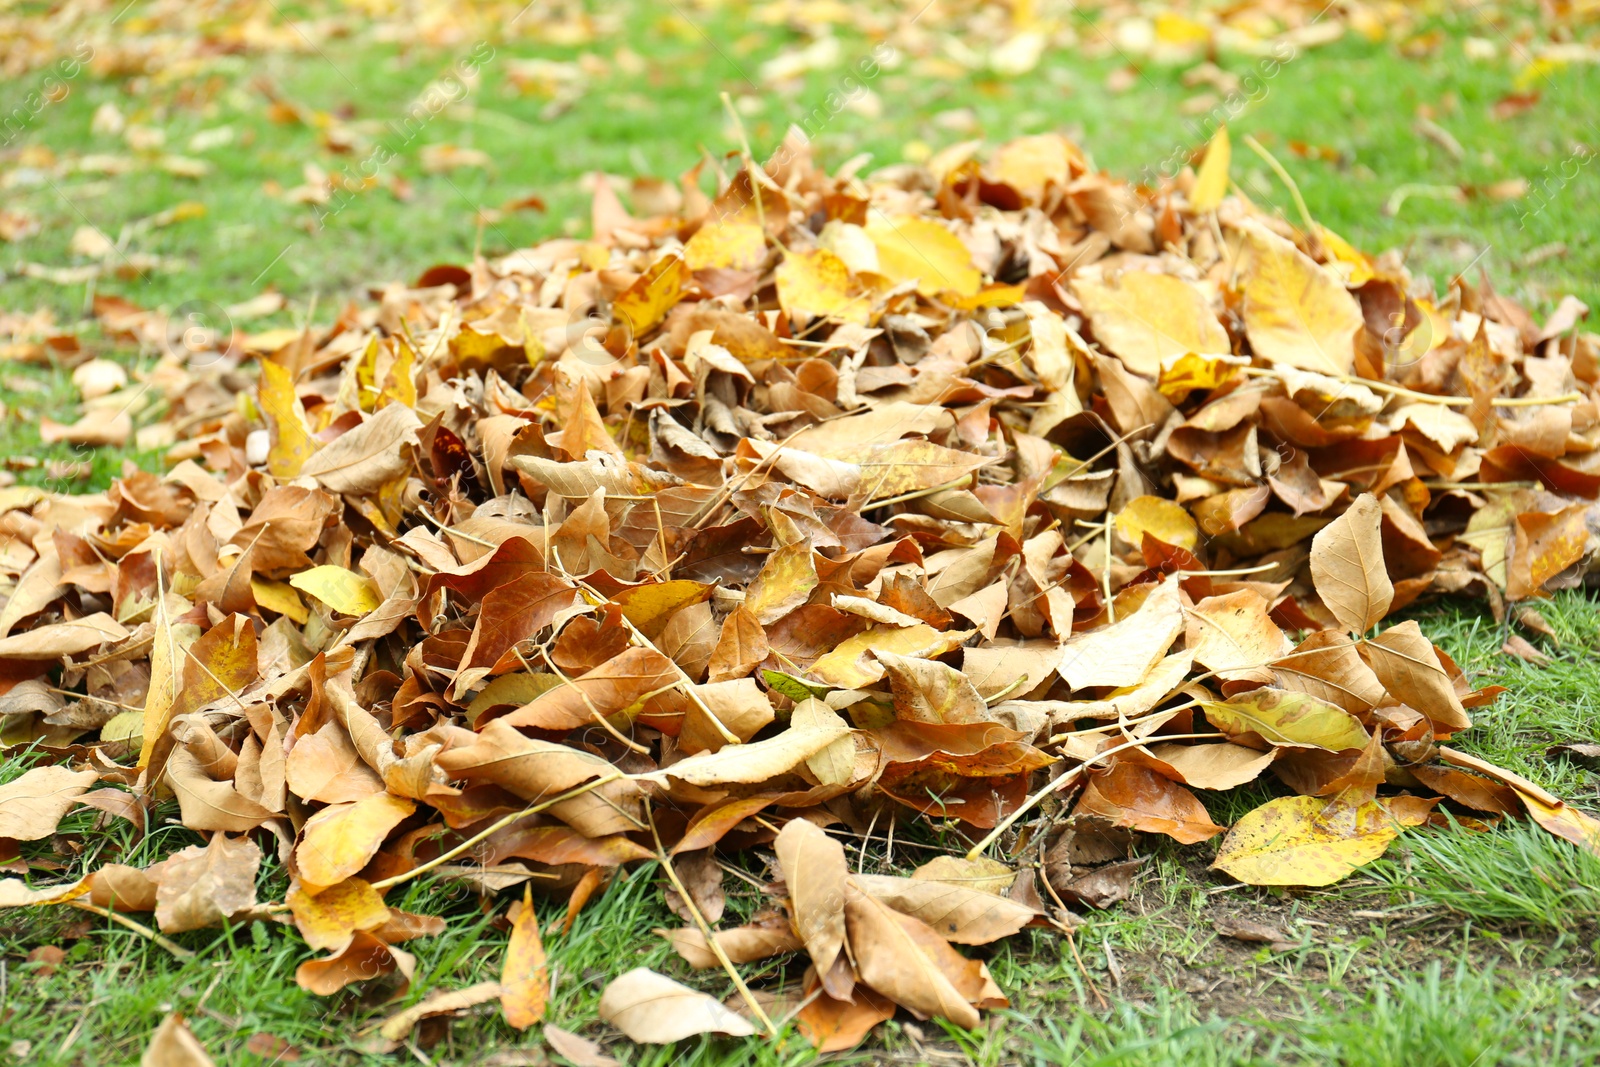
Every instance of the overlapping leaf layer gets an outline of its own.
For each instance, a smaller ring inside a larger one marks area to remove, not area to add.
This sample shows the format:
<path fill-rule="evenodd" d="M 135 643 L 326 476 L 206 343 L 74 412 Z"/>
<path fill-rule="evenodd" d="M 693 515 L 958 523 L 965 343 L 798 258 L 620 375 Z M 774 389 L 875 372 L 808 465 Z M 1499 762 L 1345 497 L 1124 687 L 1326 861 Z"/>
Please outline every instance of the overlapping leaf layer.
<path fill-rule="evenodd" d="M 0 906 L 76 905 L 152 912 L 162 932 L 287 913 L 312 949 L 297 978 L 318 993 L 414 969 L 403 942 L 444 927 L 386 904 L 389 889 L 419 875 L 518 893 L 504 981 L 433 996 L 385 1022 L 377 1038 L 398 1043 L 419 1019 L 499 999 L 512 1026 L 538 1022 L 547 996 L 544 953 L 528 890 L 567 897 L 570 918 L 621 864 L 660 859 L 684 928 L 662 932 L 688 964 L 735 975 L 737 1010 L 648 970 L 618 976 L 600 1013 L 635 1041 L 756 1032 L 789 1013 L 821 1048 L 847 1048 L 898 1007 L 970 1026 L 1006 996 L 956 945 L 981 944 L 1126 894 L 1134 830 L 1216 845 L 1216 867 L 1252 885 L 1327 885 L 1381 854 L 1396 834 L 1430 821 L 1523 817 L 1593 849 L 1598 824 L 1555 796 L 1448 746 L 1490 700 L 1400 609 L 1430 594 L 1474 594 L 1491 613 L 1586 576 L 1600 527 L 1600 345 L 1570 301 L 1542 324 L 1512 301 L 1458 277 L 1442 290 L 1308 222 L 1297 228 L 1226 195 L 1225 155 L 1157 190 L 1103 177 L 1071 141 L 1040 135 L 981 157 L 972 145 L 868 176 L 819 172 L 797 140 L 764 165 L 733 158 L 713 200 L 687 174 L 678 215 L 636 218 L 602 182 L 589 239 L 557 239 L 495 260 L 436 267 L 280 344 L 255 367 L 161 365 L 148 382 L 188 413 L 166 474 L 130 471 L 99 497 L 0 490 L 10 595 L 0 613 L 5 743 L 41 759 L 0 791 L 0 843 L 16 876 L 0 882 Z M 208 841 L 142 870 L 110 862 L 78 882 L 53 881 L 37 842 L 80 804 L 141 826 L 165 799 Z M 854 874 L 836 831 L 868 839 L 910 819 L 933 819 L 973 849 L 896 877 Z M 744 926 L 722 926 L 721 855 L 753 848 L 772 854 L 771 908 Z M 1230 789 L 1265 776 L 1284 792 L 1228 828 L 1215 823 L 1196 791 Z M 783 952 L 797 955 L 787 993 L 748 989 L 738 966 Z M 277 849 L 294 879 L 284 902 L 255 899 L 262 849 Z"/>

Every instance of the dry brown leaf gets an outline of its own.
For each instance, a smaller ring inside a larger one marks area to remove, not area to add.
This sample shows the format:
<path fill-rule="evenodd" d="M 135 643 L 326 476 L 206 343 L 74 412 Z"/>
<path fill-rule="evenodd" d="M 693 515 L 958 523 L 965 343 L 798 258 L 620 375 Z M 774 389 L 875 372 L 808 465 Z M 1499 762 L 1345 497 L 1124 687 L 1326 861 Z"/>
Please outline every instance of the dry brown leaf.
<path fill-rule="evenodd" d="M 212 1067 L 213 1062 L 187 1025 L 182 1015 L 169 1013 L 155 1031 L 141 1058 L 141 1067 Z"/>
<path fill-rule="evenodd" d="M 1311 579 L 1316 582 L 1317 592 L 1340 625 L 1353 633 L 1363 634 L 1381 622 L 1394 601 L 1394 587 L 1383 564 L 1382 510 L 1372 493 L 1362 493 L 1344 513 L 1320 530 L 1311 540 Z"/>
<path fill-rule="evenodd" d="M 598 1009 L 600 1018 L 616 1027 L 636 1043 L 669 1044 L 697 1034 L 718 1033 L 736 1037 L 751 1036 L 757 1032 L 753 1025 L 708 995 L 698 992 L 645 968 L 636 968 L 613 979 L 602 993 Z"/>
<path fill-rule="evenodd" d="M 262 858 L 261 848 L 245 837 L 235 841 L 220 832 L 213 835 L 207 846 L 191 846 L 148 868 L 146 874 L 156 885 L 156 919 L 161 930 L 168 933 L 181 932 L 216 925 L 256 904 L 255 880 Z"/>
<path fill-rule="evenodd" d="M 774 842 L 780 870 L 788 887 L 793 923 L 828 994 L 838 999 L 849 999 L 854 983 L 853 969 L 843 953 L 846 923 L 845 906 L 852 893 L 849 868 L 842 845 L 805 819 L 793 819 L 785 825 Z"/>
<path fill-rule="evenodd" d="M 94 770 L 72 771 L 63 765 L 34 767 L 0 788 L 0 838 L 19 840 L 37 840 L 55 833 L 57 825 L 67 812 L 77 805 L 79 799 L 100 777 Z"/>

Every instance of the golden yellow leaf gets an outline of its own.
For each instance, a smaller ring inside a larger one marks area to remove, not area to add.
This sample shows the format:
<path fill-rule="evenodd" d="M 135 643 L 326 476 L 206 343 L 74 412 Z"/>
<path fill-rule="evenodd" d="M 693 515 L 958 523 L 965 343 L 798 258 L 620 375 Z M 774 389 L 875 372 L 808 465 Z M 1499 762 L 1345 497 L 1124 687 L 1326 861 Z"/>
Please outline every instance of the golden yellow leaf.
<path fill-rule="evenodd" d="M 966 298 L 975 295 L 982 286 L 982 274 L 973 266 L 970 252 L 953 232 L 931 219 L 906 216 L 891 219 L 878 211 L 869 221 L 865 229 L 878 251 L 880 273 L 896 283 L 914 281 L 919 292 L 928 296 L 950 291 Z"/>
<path fill-rule="evenodd" d="M 903 656 L 934 657 L 961 646 L 971 631 L 940 632 L 925 624 L 915 626 L 903 628 L 874 627 L 844 641 L 813 664 L 810 673 L 828 684 L 847 689 L 861 688 L 881 679 L 885 673 L 885 667 L 869 654 L 880 649 Z"/>
<path fill-rule="evenodd" d="M 668 311 L 680 301 L 689 271 L 681 257 L 674 255 L 667 255 L 658 260 L 614 301 L 612 311 L 617 318 L 627 323 L 635 337 L 640 337 L 662 321 Z"/>
<path fill-rule="evenodd" d="M 252 576 L 251 581 L 252 595 L 259 606 L 290 618 L 293 622 L 304 625 L 310 617 L 307 609 L 294 587 L 286 583 Z"/>
<path fill-rule="evenodd" d="M 624 616 L 650 638 L 654 639 L 660 634 L 672 614 L 684 607 L 705 600 L 711 595 L 712 587 L 704 583 L 688 580 L 671 580 L 623 590 L 613 596 L 613 601 L 620 605 Z"/>
<path fill-rule="evenodd" d="M 298 475 L 304 463 L 316 451 L 317 446 L 307 427 L 303 408 L 296 394 L 292 374 L 279 363 L 264 359 L 261 363 L 261 377 L 259 389 L 259 403 L 268 428 L 270 443 L 267 464 L 268 471 L 275 477 L 286 480 Z"/>
<path fill-rule="evenodd" d="M 1201 289 L 1180 277 L 1128 269 L 1112 283 L 1083 275 L 1074 280 L 1072 287 L 1089 316 L 1095 337 L 1133 372 L 1153 378 L 1160 375 L 1163 361 L 1189 353 L 1226 354 L 1231 352 L 1228 336 Z"/>
<path fill-rule="evenodd" d="M 1268 361 L 1328 374 L 1349 374 L 1355 359 L 1355 333 L 1365 323 L 1360 307 L 1335 274 L 1318 265 L 1288 241 L 1257 225 L 1245 231 L 1242 274 L 1246 333 L 1255 354 Z"/>
<path fill-rule="evenodd" d="M 1404 826 L 1381 801 L 1369 801 L 1356 807 L 1336 796 L 1333 800 L 1307 796 L 1292 796 L 1273 799 L 1240 818 L 1220 845 L 1214 867 L 1250 885 L 1325 886 L 1341 880 L 1357 868 L 1381 856 Z"/>
<path fill-rule="evenodd" d="M 1587 517 L 1589 507 L 1584 503 L 1574 503 L 1553 512 L 1531 511 L 1516 515 L 1513 531 L 1513 547 L 1507 574 L 1507 595 L 1514 599 L 1541 595 L 1543 584 L 1583 558 L 1591 537 Z"/>
<path fill-rule="evenodd" d="M 339 883 L 322 889 L 313 896 L 301 884 L 293 886 L 285 899 L 302 936 L 312 949 L 340 952 L 349 945 L 356 931 L 374 929 L 388 921 L 390 914 L 381 897 L 369 883 L 359 878 L 348 878 Z"/>
<path fill-rule="evenodd" d="M 295 855 L 303 881 L 318 886 L 333 886 L 360 872 L 377 852 L 390 831 L 415 810 L 414 802 L 382 792 L 353 803 L 334 804 L 316 813 L 305 824 Z"/>
<path fill-rule="evenodd" d="M 540 1021 L 544 1016 L 549 990 L 549 980 L 545 954 L 540 935 L 538 917 L 532 904 L 530 887 L 526 886 L 520 908 L 514 919 L 502 971 L 501 996 L 502 1011 L 508 1024 L 520 1031 Z"/>
<path fill-rule="evenodd" d="M 320 565 L 294 575 L 289 580 L 290 585 L 311 595 L 341 614 L 352 615 L 363 615 L 377 608 L 384 601 L 381 592 L 372 580 L 349 569 L 333 565 Z"/>
<path fill-rule="evenodd" d="M 786 314 L 824 317 L 849 322 L 866 323 L 870 313 L 870 303 L 866 297 L 853 294 L 849 267 L 833 253 L 825 249 L 818 248 L 808 252 L 787 254 L 775 273 L 779 301 Z"/>
<path fill-rule="evenodd" d="M 1191 515 L 1180 505 L 1164 498 L 1152 496 L 1142 496 L 1131 501 L 1116 515 L 1115 524 L 1118 534 L 1135 547 L 1142 545 L 1143 535 L 1147 533 L 1166 544 L 1193 551 L 1198 544 L 1199 529 Z"/>
<path fill-rule="evenodd" d="M 1041 199 L 1048 184 L 1065 186 L 1071 177 L 1073 159 L 1079 156 L 1075 145 L 1059 134 L 1046 134 L 1016 139 L 995 152 L 989 168 L 997 181 L 1010 186 L 1034 201 Z"/>
<path fill-rule="evenodd" d="M 1220 355 L 1210 356 L 1195 353 L 1186 353 L 1164 360 L 1160 369 L 1157 388 L 1162 395 L 1175 404 L 1182 402 L 1192 391 L 1209 391 L 1231 380 L 1240 373 L 1240 367 L 1249 365 L 1249 358 Z"/>
<path fill-rule="evenodd" d="M 1332 751 L 1363 748 L 1369 740 L 1369 734 L 1359 721 L 1349 712 L 1304 693 L 1263 687 L 1233 696 L 1224 702 L 1202 701 L 1209 722 L 1231 736 L 1254 735 L 1269 743 L 1296 746 L 1312 746 Z"/>
<path fill-rule="evenodd" d="M 809 541 L 799 541 L 792 544 L 781 546 L 769 554 L 761 571 L 746 593 L 744 608 L 753 614 L 764 626 L 774 622 L 806 602 L 819 581 Z"/>
<path fill-rule="evenodd" d="M 1192 210 L 1198 213 L 1216 210 L 1227 192 L 1231 154 L 1231 146 L 1226 124 L 1219 127 L 1209 143 L 1189 199 Z"/>
<path fill-rule="evenodd" d="M 1318 234 L 1323 247 L 1345 274 L 1346 284 L 1356 288 L 1378 275 L 1370 257 L 1351 246 L 1345 239 L 1324 226 L 1318 226 Z M 1448 336 L 1448 329 L 1444 335 Z"/>
<path fill-rule="evenodd" d="M 916 492 L 959 479 L 985 465 L 987 460 L 983 457 L 923 440 L 908 439 L 858 450 L 838 450 L 830 457 L 858 463 L 862 475 L 856 493 L 871 500 L 879 500 L 907 493 Z"/>
<path fill-rule="evenodd" d="M 740 270 L 755 270 L 760 268 L 766 256 L 766 238 L 752 209 L 708 222 L 691 237 L 684 249 L 684 259 L 690 271 L 716 268 Z"/>

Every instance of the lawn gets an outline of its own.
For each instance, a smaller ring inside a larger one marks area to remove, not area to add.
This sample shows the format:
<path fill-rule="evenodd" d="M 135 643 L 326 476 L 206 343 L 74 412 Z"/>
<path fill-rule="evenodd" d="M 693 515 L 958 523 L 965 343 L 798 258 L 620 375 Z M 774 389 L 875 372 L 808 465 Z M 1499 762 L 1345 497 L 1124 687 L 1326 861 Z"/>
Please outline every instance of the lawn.
<path fill-rule="evenodd" d="M 135 368 L 155 363 L 162 341 L 132 343 L 89 314 L 109 297 L 243 335 L 333 317 L 352 297 L 474 254 L 499 255 L 553 234 L 587 232 L 591 174 L 603 171 L 643 215 L 656 188 L 638 179 L 712 165 L 746 136 L 761 156 L 800 122 L 829 167 L 866 152 L 872 167 L 922 159 L 954 141 L 1067 129 L 1108 172 L 1139 175 L 1196 152 L 1226 118 L 1241 191 L 1297 220 L 1291 191 L 1242 141 L 1250 134 L 1287 170 L 1315 217 L 1363 249 L 1397 248 L 1437 285 L 1481 271 L 1543 317 L 1565 293 L 1600 298 L 1600 247 L 1590 236 L 1600 180 L 1581 142 L 1600 142 L 1600 66 L 1539 53 L 1531 7 L 1411 7 L 1389 26 L 1356 23 L 1337 41 L 1263 53 L 1142 50 L 1136 24 L 1068 7 L 1034 12 L 1053 45 L 1022 71 L 1004 14 L 861 16 L 824 4 L 536 4 L 486 8 L 448 41 L 428 6 L 410 23 L 286 5 L 262 5 L 259 37 L 231 43 L 200 10 L 182 47 L 130 70 L 120 49 L 160 38 L 173 10 L 136 1 L 82 14 L 47 33 L 56 55 L 7 46 L 1 116 L 39 89 L 50 98 L 0 149 L 0 217 L 30 220 L 0 246 L 2 447 L 17 481 L 68 490 L 103 488 L 127 460 L 159 470 L 161 448 L 43 445 L 40 418 L 70 421 L 77 396 L 66 369 L 29 342 L 58 330 Z M 1411 832 L 1361 875 L 1327 891 L 1241 888 L 1206 868 L 1212 848 L 1151 844 L 1132 899 L 1084 919 L 1071 939 L 1040 931 L 982 950 L 1012 1005 L 973 1033 L 933 1023 L 885 1025 L 862 1062 L 1506 1064 L 1593 1062 L 1600 1050 L 1600 860 L 1520 824 L 1477 833 Z M 412 882 L 397 907 L 448 917 L 450 934 L 409 943 L 419 962 L 405 1001 L 311 995 L 294 984 L 294 968 L 310 954 L 291 926 L 264 923 L 176 936 L 185 958 L 85 911 L 0 912 L 0 1048 L 15 1063 L 133 1063 L 162 1016 L 180 1010 L 218 1063 L 398 1061 L 371 1051 L 369 1028 L 403 1002 L 496 977 L 507 936 L 496 912 L 449 885 Z M 1477 682 L 1509 687 L 1460 745 L 1589 808 L 1600 806 L 1600 776 L 1549 747 L 1595 740 L 1600 714 L 1600 606 L 1577 591 L 1541 607 L 1557 638 L 1530 637 L 1554 662 L 1540 668 L 1500 653 L 1506 634 L 1476 603 L 1425 604 L 1410 612 Z M 659 871 L 647 864 L 618 877 L 550 948 L 553 1024 L 601 1040 L 595 1001 L 608 977 L 637 964 L 688 977 L 653 928 L 678 925 L 661 900 Z M 423 1063 L 543 1063 L 540 1042 L 484 1015 L 424 1025 L 408 1054 Z M 148 863 L 201 839 L 165 817 L 136 845 L 83 810 L 64 822 L 56 851 L 64 871 L 90 868 L 105 849 L 130 845 L 120 863 Z M 809 1062 L 810 1047 L 790 1030 L 780 1042 L 607 1048 L 628 1063 Z M 859 851 L 865 870 L 894 870 L 957 845 L 931 831 Z M 1268 922 L 1287 936 L 1278 947 L 1219 935 L 1217 921 Z M 392 153 L 369 187 L 326 190 L 325 175 L 354 187 L 379 146 Z M 97 56 L 70 78 L 51 66 L 86 40 Z M 269 855 L 258 896 L 281 900 L 288 878 Z M 1220 798 L 1212 816 L 1229 822 L 1249 798 Z M 729 896 L 732 916 L 757 906 L 752 888 Z M 38 5 L 7 4 L 4 19 L 39 19 Z M 709 971 L 691 981 L 721 997 L 728 982 Z M 0 784 L 26 769 L 26 756 L 0 762 Z M 757 883 L 768 873 L 755 854 L 743 866 Z M 70 273 L 104 263 L 92 280 Z"/>
<path fill-rule="evenodd" d="M 61 327 L 76 329 L 97 298 L 116 297 L 203 327 L 253 332 L 330 315 L 355 293 L 417 278 L 428 266 L 505 253 L 553 234 L 587 232 L 589 174 L 613 174 L 625 197 L 634 178 L 676 176 L 741 144 L 720 95 L 727 92 L 758 155 L 774 150 L 792 123 L 812 134 L 815 154 L 830 167 L 865 152 L 874 166 L 919 159 L 958 140 L 1068 130 L 1108 172 L 1152 176 L 1189 159 L 1226 120 L 1236 140 L 1251 134 L 1289 170 L 1316 219 L 1369 251 L 1397 248 L 1442 291 L 1451 276 L 1480 272 L 1542 316 L 1567 292 L 1596 303 L 1600 248 L 1587 234 L 1600 182 L 1582 143 L 1599 140 L 1600 65 L 1536 56 L 1523 7 L 1445 7 L 1376 42 L 1353 29 L 1329 45 L 1260 44 L 1266 54 L 1146 55 L 1133 51 L 1118 23 L 1065 7 L 1044 24 L 1079 39 L 1079 48 L 1046 50 L 1025 75 L 998 74 L 995 48 L 936 29 L 935 17 L 864 36 L 856 21 L 808 22 L 781 5 L 596 5 L 597 18 L 540 22 L 548 5 L 533 5 L 506 39 L 471 36 L 447 48 L 391 43 L 387 32 L 280 31 L 285 50 L 175 58 L 169 68 L 135 78 L 94 78 L 92 61 L 4 149 L 6 209 L 34 219 L 38 232 L 0 246 L 0 304 L 14 337 L 27 337 L 27 315 L 46 308 Z M 51 366 L 15 366 L 0 383 L 7 452 L 41 459 L 22 482 L 100 487 L 121 456 L 78 456 L 68 445 L 40 446 L 36 422 L 72 398 Z M 1291 196 L 1265 163 L 1240 145 L 1235 174 L 1245 194 L 1298 219 Z M 98 261 L 74 251 L 74 236 L 90 226 L 115 242 L 104 278 L 64 285 L 62 273 Z M 149 362 L 161 343 L 131 351 L 89 321 L 85 343 Z M 239 306 L 271 290 L 287 298 L 282 312 L 256 319 Z M 81 20 L 86 39 L 104 38 L 113 10 Z M 35 70 L 16 82 L 20 91 L 51 75 Z M 136 27 L 144 5 L 136 1 L 120 23 Z"/>
<path fill-rule="evenodd" d="M 1295 1063 L 1489 1065 L 1591 1062 L 1600 1052 L 1600 860 L 1526 823 L 1482 832 L 1413 831 L 1381 861 L 1330 890 L 1271 890 L 1238 886 L 1205 868 L 1214 846 L 1149 845 L 1133 898 L 1104 912 L 1088 912 L 1071 939 L 1036 931 L 980 950 L 1012 1004 L 974 1032 L 936 1023 L 890 1022 L 859 1061 L 1014 1063 L 1203 1064 Z M 295 986 L 293 969 L 310 954 L 291 928 L 262 923 L 175 936 L 195 957 L 181 960 L 135 933 L 81 912 L 0 913 L 0 958 L 5 964 L 4 1034 L 18 1063 L 133 1063 L 160 1017 L 181 1010 L 218 1063 L 269 1063 L 283 1041 L 308 1062 L 396 1062 L 365 1051 L 368 1029 L 397 1007 L 349 994 L 324 1001 Z M 1600 775 L 1545 753 L 1552 744 L 1592 740 L 1600 705 L 1600 609 L 1583 594 L 1565 593 L 1543 607 L 1557 640 L 1541 640 L 1554 662 L 1541 668 L 1499 654 L 1502 634 L 1469 604 L 1445 604 L 1413 613 L 1467 672 L 1510 689 L 1460 745 L 1592 808 L 1600 801 Z M 620 877 L 580 914 L 569 933 L 546 938 L 554 986 L 549 1021 L 595 1039 L 607 1034 L 595 1015 L 600 989 L 619 970 L 648 965 L 722 996 L 729 983 L 715 972 L 688 972 L 652 929 L 679 925 L 662 901 L 659 870 L 649 863 Z M 507 935 L 470 895 L 445 885 L 410 884 L 395 907 L 447 917 L 450 933 L 408 943 L 419 959 L 407 1000 L 496 977 Z M 699 1039 L 680 1046 L 609 1048 L 628 1063 L 808 1063 L 812 1049 L 791 1030 L 775 1045 Z M 425 1053 L 432 1062 L 471 1064 L 493 1049 L 520 1063 L 510 1054 L 540 1044 L 487 1013 L 419 1034 L 439 1039 Z M 880 839 L 858 854 L 864 870 L 885 871 L 963 848 L 925 830 L 895 841 L 891 856 Z M 62 823 L 63 840 L 83 850 L 69 862 L 88 868 L 114 839 L 85 810 Z M 121 861 L 143 865 L 201 838 L 158 817 L 156 829 Z M 1220 935 L 1216 924 L 1241 919 L 1272 925 L 1287 939 L 1276 947 Z M 270 856 L 260 875 L 259 898 L 281 900 L 288 878 Z M 761 894 L 730 879 L 729 922 L 756 907 Z M 1246 809 L 1248 797 L 1208 795 L 1221 822 Z M 759 856 L 746 856 L 742 867 L 757 882 L 768 874 Z M 560 926 L 562 904 L 540 908 L 547 931 Z M 38 960 L 40 948 L 65 949 L 60 961 Z M 23 769 L 20 760 L 0 770 L 7 781 Z M 746 969 L 748 979 L 768 977 L 758 964 Z"/>

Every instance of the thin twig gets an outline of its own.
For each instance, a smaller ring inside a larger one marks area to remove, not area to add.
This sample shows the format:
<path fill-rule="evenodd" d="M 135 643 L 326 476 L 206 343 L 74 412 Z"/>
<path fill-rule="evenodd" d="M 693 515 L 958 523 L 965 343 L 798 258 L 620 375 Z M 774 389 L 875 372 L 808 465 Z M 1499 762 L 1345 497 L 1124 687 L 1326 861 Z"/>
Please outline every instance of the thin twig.
<path fill-rule="evenodd" d="M 601 777 L 522 810 L 503 817 L 453 848 L 409 871 L 372 883 L 372 888 L 381 891 L 406 882 L 460 855 L 489 836 L 527 817 L 543 811 L 557 804 L 576 797 L 604 785 L 627 777 L 623 772 L 617 771 L 610 775 Z"/>
<path fill-rule="evenodd" d="M 1028 798 L 1012 813 L 995 826 L 993 830 L 968 851 L 965 858 L 969 860 L 976 859 L 1027 812 L 1048 796 L 1074 783 L 1092 764 L 1130 748 L 1141 747 L 1148 743 L 1148 739 L 1141 739 L 1108 749 L 1091 757 L 1062 775 Z M 1193 733 L 1189 734 L 1163 735 L 1161 740 L 1177 740 L 1228 737 L 1221 733 Z"/>
<path fill-rule="evenodd" d="M 723 948 L 718 942 L 713 931 L 691 895 L 673 868 L 662 842 L 647 800 L 647 815 L 659 862 L 705 938 L 710 949 L 730 977 L 745 1003 L 770 1036 L 776 1038 L 778 1031 L 750 990 Z"/>
<path fill-rule="evenodd" d="M 627 628 L 638 647 L 649 649 L 662 656 L 678 676 L 685 695 L 692 700 L 718 731 L 727 744 L 742 744 L 743 740 L 726 726 L 700 695 L 694 681 L 672 657 L 666 655 L 623 613 L 619 612 L 618 617 Z M 598 598 L 597 607 L 609 599 L 581 579 L 573 577 L 573 581 L 590 596 Z"/>
<path fill-rule="evenodd" d="M 193 958 L 196 953 L 177 944 L 151 928 L 116 912 L 83 900 L 73 900 L 65 902 L 71 907 L 98 915 L 117 923 L 151 941 L 178 958 Z"/>
<path fill-rule="evenodd" d="M 1355 385 L 1422 403 L 1454 407 L 1470 407 L 1474 402 L 1473 398 L 1423 393 L 1391 383 L 1349 375 L 1324 375 L 1349 385 Z M 1490 402 L 1492 407 L 1536 407 L 1578 402 L 1586 398 L 1581 392 L 1570 392 L 1555 397 L 1527 397 L 1497 399 Z M 1247 366 L 1239 369 L 1248 376 L 1282 378 L 1284 373 L 1279 368 Z"/>

